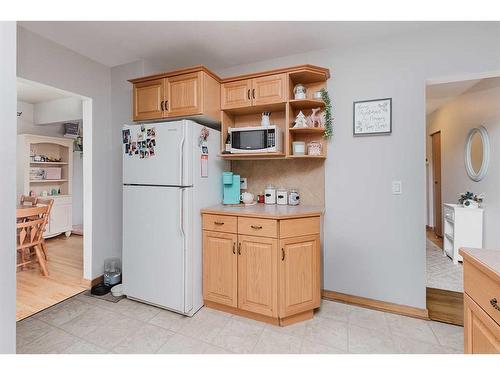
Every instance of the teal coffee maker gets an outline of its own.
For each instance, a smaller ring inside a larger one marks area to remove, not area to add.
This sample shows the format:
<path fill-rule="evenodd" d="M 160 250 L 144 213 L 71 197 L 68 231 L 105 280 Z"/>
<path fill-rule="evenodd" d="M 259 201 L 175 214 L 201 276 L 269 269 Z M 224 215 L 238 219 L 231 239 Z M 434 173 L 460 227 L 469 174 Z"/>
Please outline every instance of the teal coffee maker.
<path fill-rule="evenodd" d="M 223 172 L 223 204 L 239 204 L 240 200 L 240 175 L 236 175 L 231 172 Z"/>

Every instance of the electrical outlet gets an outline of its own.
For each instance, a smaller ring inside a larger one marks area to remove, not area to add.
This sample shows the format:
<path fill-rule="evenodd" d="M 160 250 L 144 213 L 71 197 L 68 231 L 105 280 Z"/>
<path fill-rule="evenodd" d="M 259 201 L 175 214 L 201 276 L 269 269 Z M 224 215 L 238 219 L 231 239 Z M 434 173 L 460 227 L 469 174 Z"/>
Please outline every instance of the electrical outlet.
<path fill-rule="evenodd" d="M 241 178 L 240 179 L 240 188 L 243 189 L 247 189 L 247 178 L 243 177 Z"/>
<path fill-rule="evenodd" d="M 400 181 L 392 181 L 392 194 L 395 195 L 401 195 L 402 193 L 402 182 Z"/>

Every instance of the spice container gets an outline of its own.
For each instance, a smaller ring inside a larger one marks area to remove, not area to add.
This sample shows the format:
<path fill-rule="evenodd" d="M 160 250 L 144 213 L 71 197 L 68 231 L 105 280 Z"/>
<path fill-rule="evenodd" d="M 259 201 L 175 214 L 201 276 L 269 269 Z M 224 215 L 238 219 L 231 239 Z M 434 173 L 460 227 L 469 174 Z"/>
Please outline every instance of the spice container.
<path fill-rule="evenodd" d="M 298 205 L 299 205 L 300 201 L 300 198 L 299 193 L 297 189 L 290 189 L 289 194 L 288 204 L 293 206 Z"/>
<path fill-rule="evenodd" d="M 279 188 L 276 193 L 277 197 L 277 204 L 280 205 L 287 205 L 288 203 L 288 194 L 287 190 L 283 188 Z"/>

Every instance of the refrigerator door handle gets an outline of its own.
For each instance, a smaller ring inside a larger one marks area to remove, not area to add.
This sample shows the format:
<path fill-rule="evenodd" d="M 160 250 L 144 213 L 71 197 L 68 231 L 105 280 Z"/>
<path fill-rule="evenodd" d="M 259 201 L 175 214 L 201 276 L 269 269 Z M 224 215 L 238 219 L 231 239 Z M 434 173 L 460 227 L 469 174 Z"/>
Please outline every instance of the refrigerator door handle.
<path fill-rule="evenodd" d="M 179 153 L 180 157 L 179 162 L 179 169 L 180 185 L 184 185 L 184 152 L 183 147 L 184 149 L 185 135 L 185 128 L 183 125 L 182 134 L 182 138 L 179 144 Z"/>
<path fill-rule="evenodd" d="M 184 189 L 180 187 L 179 192 L 179 229 L 182 236 L 182 241 L 184 246 L 185 245 L 185 241 L 184 222 L 183 224 L 184 218 Z"/>

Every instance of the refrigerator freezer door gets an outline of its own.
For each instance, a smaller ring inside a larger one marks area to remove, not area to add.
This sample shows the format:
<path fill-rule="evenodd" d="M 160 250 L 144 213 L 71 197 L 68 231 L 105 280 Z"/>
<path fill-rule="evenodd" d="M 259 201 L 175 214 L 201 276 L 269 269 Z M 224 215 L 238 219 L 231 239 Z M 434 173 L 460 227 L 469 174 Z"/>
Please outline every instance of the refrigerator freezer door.
<path fill-rule="evenodd" d="M 130 297 L 183 313 L 185 312 L 185 257 L 182 209 L 181 199 L 182 189 L 171 187 L 123 186 L 123 281 L 125 294 Z"/>
<path fill-rule="evenodd" d="M 122 144 L 123 166 L 123 184 L 177 186 L 188 185 L 184 176 L 187 162 L 185 159 L 186 138 L 187 128 L 184 121 L 176 121 L 172 122 L 140 125 L 128 125 L 124 126 L 123 130 L 130 130 L 130 142 L 138 142 L 138 136 L 142 133 L 142 142 L 146 143 L 153 138 L 147 136 L 148 130 L 154 128 L 154 156 L 141 158 L 140 153 L 131 155 L 125 153 L 126 148 L 126 144 Z M 141 133 L 141 125 L 146 131 Z"/>

